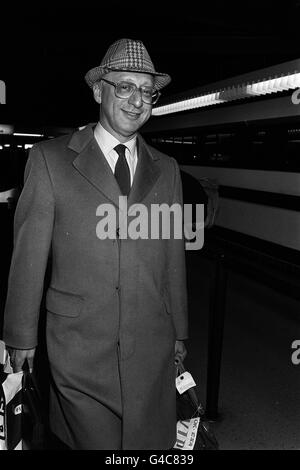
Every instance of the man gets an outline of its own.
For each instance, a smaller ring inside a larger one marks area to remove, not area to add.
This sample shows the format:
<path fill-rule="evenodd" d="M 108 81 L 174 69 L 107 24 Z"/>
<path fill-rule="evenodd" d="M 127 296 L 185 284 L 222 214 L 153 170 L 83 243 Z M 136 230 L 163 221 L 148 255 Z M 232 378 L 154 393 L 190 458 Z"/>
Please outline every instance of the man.
<path fill-rule="evenodd" d="M 182 203 L 179 170 L 175 160 L 149 147 L 136 131 L 148 120 L 160 89 L 169 83 L 170 76 L 157 72 L 141 40 L 121 39 L 111 45 L 101 63 L 86 74 L 86 81 L 93 90 L 95 101 L 100 104 L 100 120 L 96 126 L 90 125 L 70 136 L 64 136 L 34 145 L 25 172 L 25 185 L 16 210 L 14 253 L 11 266 L 5 316 L 4 339 L 10 350 L 14 371 L 20 370 L 26 358 L 31 368 L 37 342 L 37 327 L 47 259 L 50 252 L 52 256 L 51 282 L 46 297 L 47 319 L 47 348 L 53 383 L 50 393 L 50 422 L 53 432 L 72 449 L 171 449 L 176 441 L 175 378 L 174 349 L 175 360 L 184 359 L 186 352 L 183 340 L 187 338 L 187 313 L 184 246 L 184 239 L 121 238 L 117 226 L 115 238 L 104 238 L 97 231 L 100 209 L 109 204 L 119 213 L 125 210 L 120 206 L 120 197 L 128 196 L 128 215 L 133 204 L 142 203 L 148 210 L 154 204 Z"/>

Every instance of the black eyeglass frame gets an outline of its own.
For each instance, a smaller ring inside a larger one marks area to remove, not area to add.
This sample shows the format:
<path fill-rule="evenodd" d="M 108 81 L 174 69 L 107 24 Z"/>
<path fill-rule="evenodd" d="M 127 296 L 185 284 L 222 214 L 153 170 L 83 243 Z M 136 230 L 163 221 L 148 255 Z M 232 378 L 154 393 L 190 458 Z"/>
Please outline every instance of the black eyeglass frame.
<path fill-rule="evenodd" d="M 115 96 L 121 99 L 127 99 L 134 94 L 138 89 L 139 92 L 141 87 L 138 87 L 133 83 L 128 82 L 124 81 L 125 80 L 116 83 L 106 79 L 102 78 L 101 77 L 100 81 L 103 81 L 115 87 Z M 116 90 L 117 90 L 117 86 L 122 83 L 125 83 L 135 87 L 135 90 L 126 98 L 122 97 L 117 95 Z M 151 106 L 157 103 L 158 100 L 162 93 L 157 90 L 155 90 L 154 94 L 151 96 L 155 96 L 154 100 L 150 103 L 144 101 L 143 96 L 144 95 L 140 92 L 143 103 L 144 103 Z"/>

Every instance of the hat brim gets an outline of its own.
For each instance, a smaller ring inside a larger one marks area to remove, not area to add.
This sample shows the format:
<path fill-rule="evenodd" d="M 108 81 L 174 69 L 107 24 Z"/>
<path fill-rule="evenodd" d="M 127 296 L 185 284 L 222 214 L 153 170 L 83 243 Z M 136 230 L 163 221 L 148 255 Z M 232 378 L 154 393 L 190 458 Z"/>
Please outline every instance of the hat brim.
<path fill-rule="evenodd" d="M 90 87 L 92 88 L 94 84 L 102 78 L 108 73 L 112 71 L 125 71 L 137 73 L 143 73 L 152 75 L 154 79 L 154 86 L 157 90 L 161 89 L 167 85 L 171 82 L 171 78 L 169 74 L 155 72 L 143 69 L 135 68 L 129 67 L 131 68 L 111 68 L 98 66 L 88 71 L 85 76 L 85 80 Z"/>

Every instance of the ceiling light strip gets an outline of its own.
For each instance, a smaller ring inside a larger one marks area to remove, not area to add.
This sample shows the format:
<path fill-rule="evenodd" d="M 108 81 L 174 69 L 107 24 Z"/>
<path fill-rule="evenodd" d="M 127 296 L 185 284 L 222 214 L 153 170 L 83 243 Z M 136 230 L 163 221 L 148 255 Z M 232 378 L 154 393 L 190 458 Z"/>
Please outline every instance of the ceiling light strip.
<path fill-rule="evenodd" d="M 27 133 L 13 133 L 14 136 L 18 136 L 31 137 L 43 137 L 44 135 L 45 134 L 41 134 Z"/>
<path fill-rule="evenodd" d="M 296 72 L 296 73 L 291 74 L 259 81 L 252 83 L 243 83 L 240 85 L 230 87 L 211 93 L 199 96 L 157 107 L 152 109 L 152 114 L 156 116 L 194 109 L 197 108 L 210 106 L 239 99 L 250 98 L 256 96 L 260 96 L 298 88 L 300 87 L 300 73 Z"/>

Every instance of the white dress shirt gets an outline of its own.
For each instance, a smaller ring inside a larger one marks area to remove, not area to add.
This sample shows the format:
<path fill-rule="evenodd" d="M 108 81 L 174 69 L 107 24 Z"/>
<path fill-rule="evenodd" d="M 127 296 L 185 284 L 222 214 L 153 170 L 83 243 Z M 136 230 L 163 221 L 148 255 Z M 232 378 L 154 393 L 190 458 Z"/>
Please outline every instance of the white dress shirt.
<path fill-rule="evenodd" d="M 114 149 L 115 146 L 121 143 L 116 138 L 103 128 L 103 126 L 98 122 L 95 128 L 94 132 L 94 136 L 111 169 L 114 175 L 115 170 L 115 166 L 119 156 Z M 135 173 L 137 162 L 137 153 L 136 136 L 125 143 L 121 142 L 126 146 L 125 155 L 130 171 L 131 183 L 132 187 L 133 178 Z"/>

